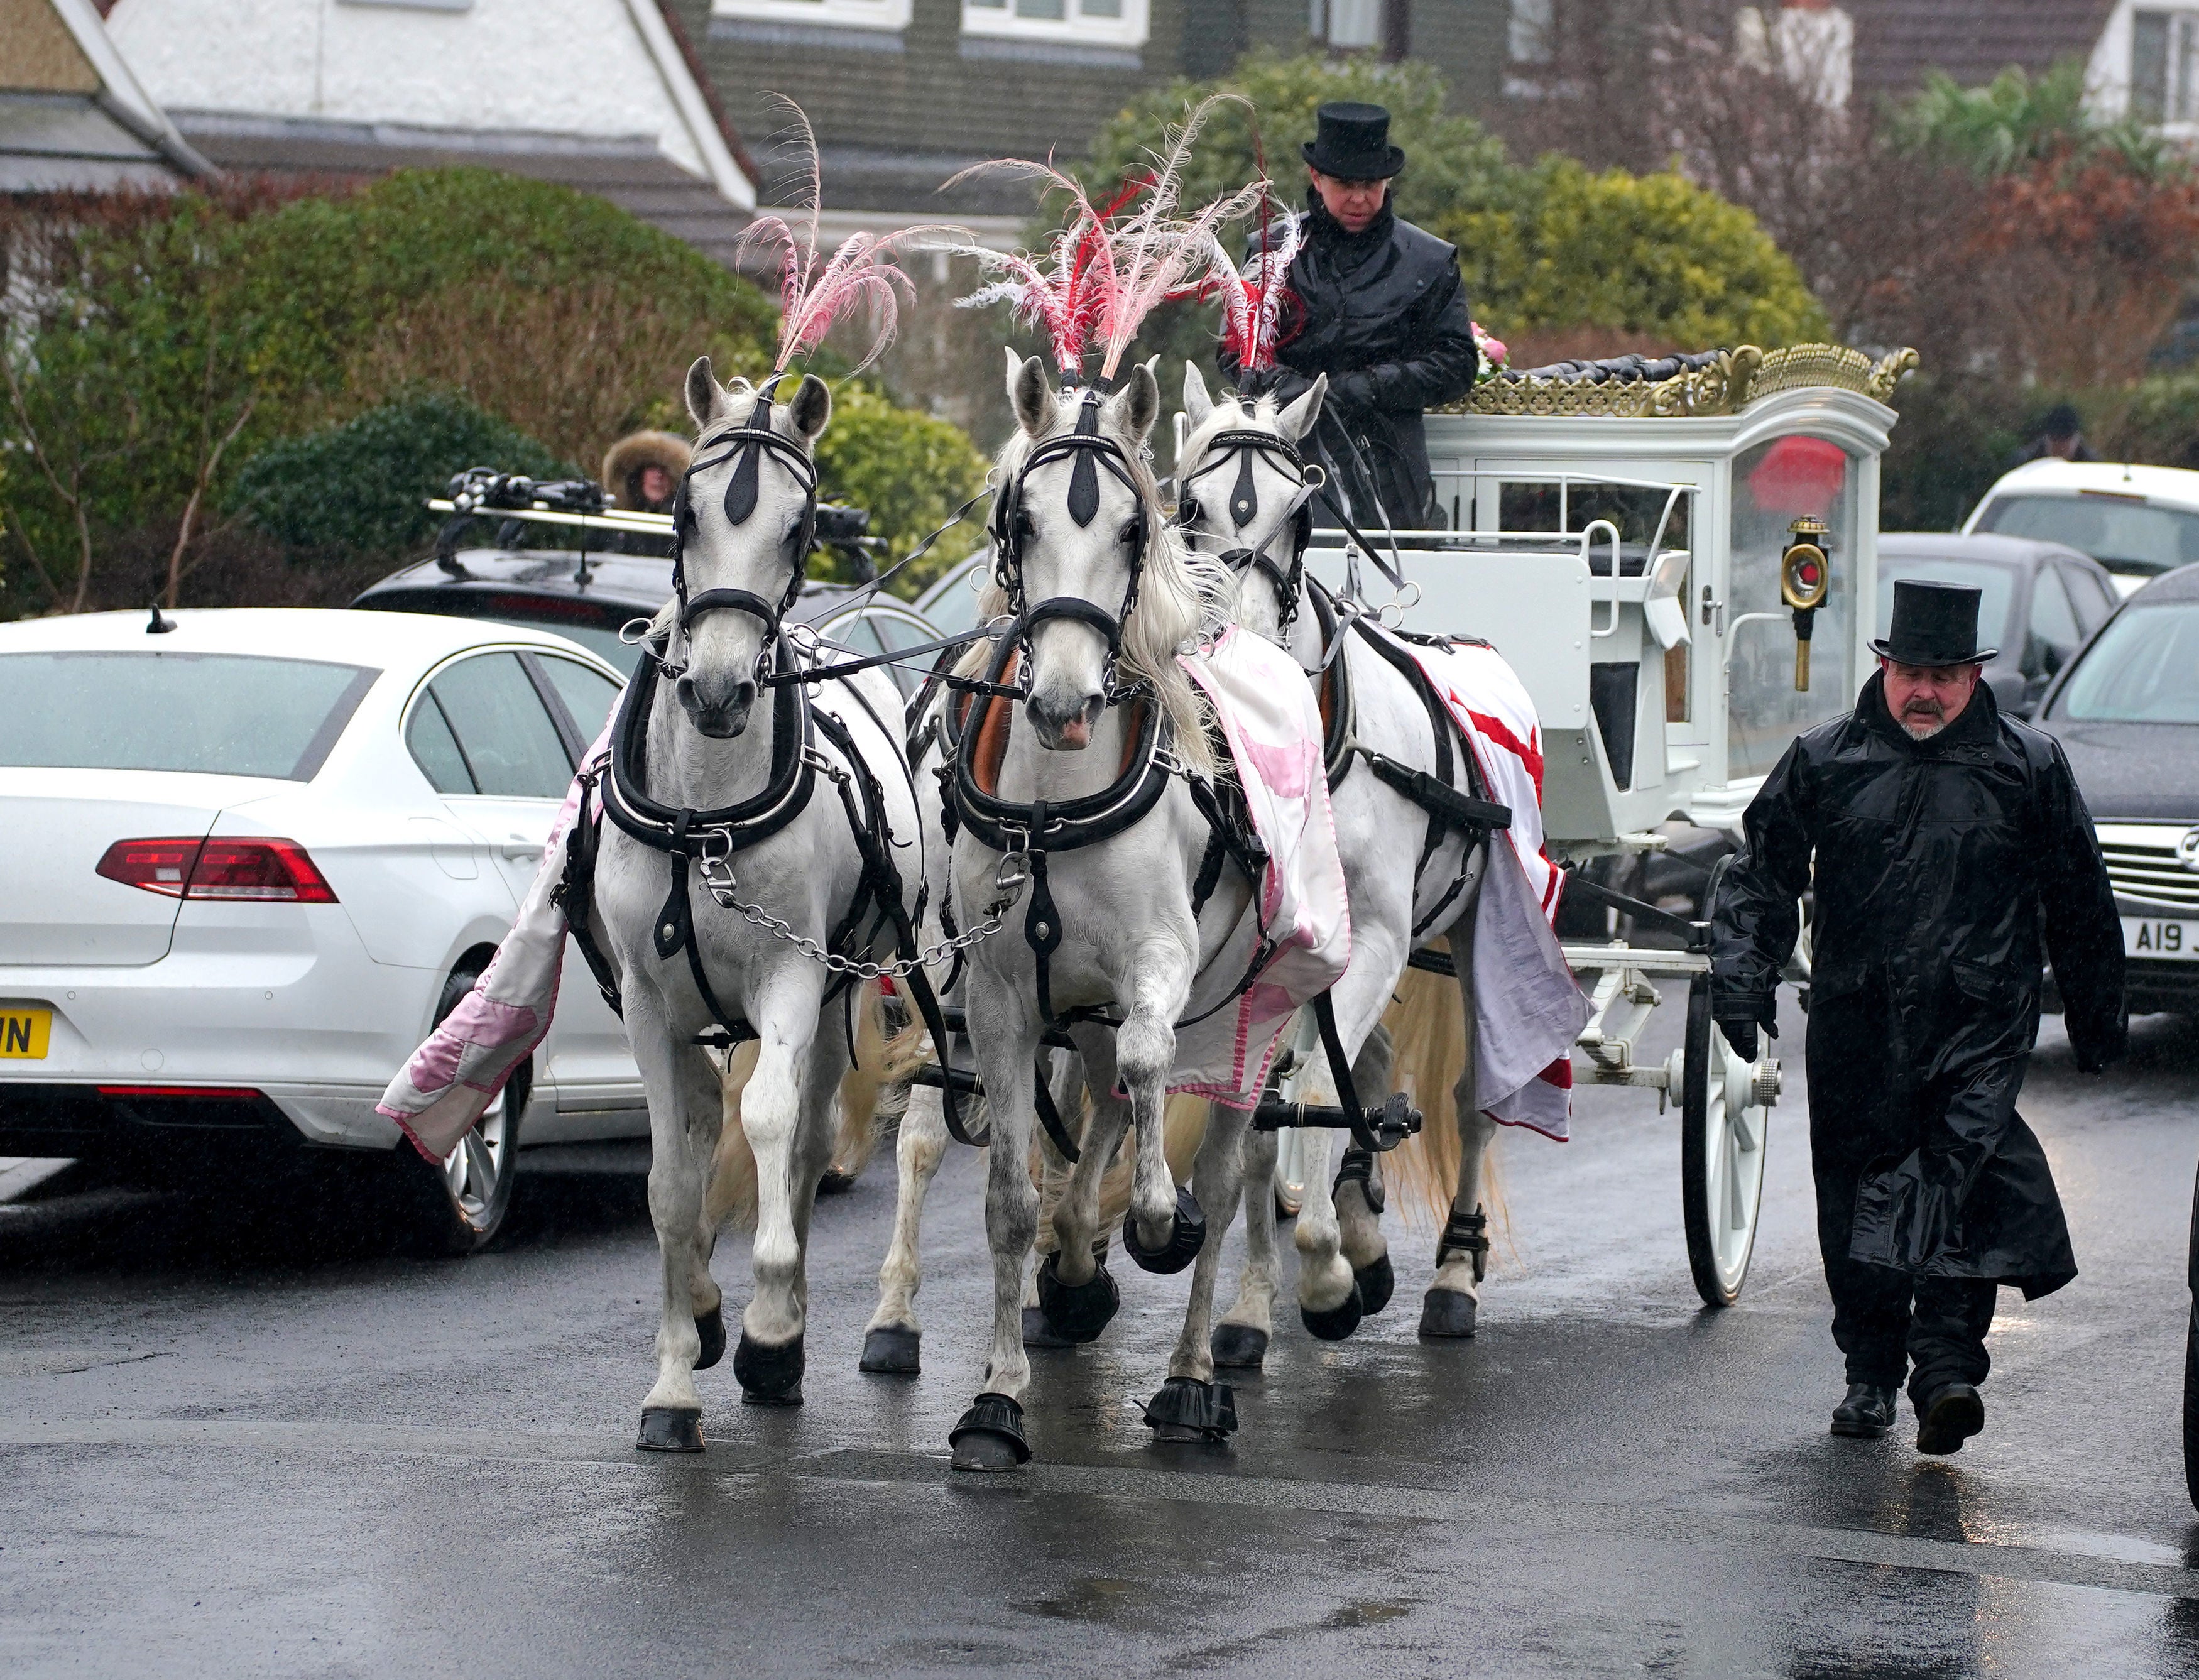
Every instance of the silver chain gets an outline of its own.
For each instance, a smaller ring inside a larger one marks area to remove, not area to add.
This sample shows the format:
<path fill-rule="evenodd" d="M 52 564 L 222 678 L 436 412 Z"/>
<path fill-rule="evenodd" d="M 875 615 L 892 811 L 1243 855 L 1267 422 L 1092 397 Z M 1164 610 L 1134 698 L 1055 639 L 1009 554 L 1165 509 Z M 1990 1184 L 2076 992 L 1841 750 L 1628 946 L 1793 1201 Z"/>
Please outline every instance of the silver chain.
<path fill-rule="evenodd" d="M 704 856 L 697 861 L 703 884 L 720 907 L 732 910 L 775 938 L 795 946 L 801 954 L 834 973 L 866 981 L 903 978 L 919 966 L 927 966 L 983 942 L 1001 930 L 1003 916 L 1016 902 L 1030 872 L 1028 854 L 1018 851 L 1005 855 L 995 884 L 1001 895 L 986 911 L 986 921 L 964 933 L 942 941 L 913 956 L 883 964 L 840 956 L 758 906 L 742 902 L 734 896 L 734 882 L 728 856 Z"/>

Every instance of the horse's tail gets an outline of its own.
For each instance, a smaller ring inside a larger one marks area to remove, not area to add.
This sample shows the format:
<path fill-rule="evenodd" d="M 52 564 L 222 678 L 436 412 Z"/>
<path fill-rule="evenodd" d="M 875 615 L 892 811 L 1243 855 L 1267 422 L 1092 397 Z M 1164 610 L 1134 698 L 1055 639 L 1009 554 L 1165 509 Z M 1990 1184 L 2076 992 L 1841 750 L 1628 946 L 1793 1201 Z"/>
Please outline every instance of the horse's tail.
<path fill-rule="evenodd" d="M 850 1178 L 857 1175 L 870 1159 L 878 1140 L 880 1093 L 893 1078 L 878 986 L 872 983 L 860 987 L 855 1002 L 855 1063 L 843 1076 L 837 1094 L 838 1127 L 830 1169 Z M 714 1231 L 729 1220 L 744 1231 L 753 1228 L 758 1211 L 757 1167 L 741 1123 L 741 1097 L 757 1063 L 760 1046 L 753 1041 L 738 1046 L 730 1055 L 721 1082 L 723 1119 L 706 1199 L 705 1228 Z"/>
<path fill-rule="evenodd" d="M 1454 1091 L 1465 1067 L 1467 1041 L 1460 988 L 1452 978 L 1409 967 L 1384 1018 L 1393 1042 L 1393 1084 L 1426 1115 L 1421 1130 L 1382 1159 L 1385 1187 L 1393 1205 L 1438 1228 L 1447 1221 L 1459 1182 L 1462 1148 L 1455 1117 Z M 1488 1205 L 1501 1226 L 1508 1223 L 1497 1181 L 1493 1151 L 1484 1166 L 1484 1185 Z"/>

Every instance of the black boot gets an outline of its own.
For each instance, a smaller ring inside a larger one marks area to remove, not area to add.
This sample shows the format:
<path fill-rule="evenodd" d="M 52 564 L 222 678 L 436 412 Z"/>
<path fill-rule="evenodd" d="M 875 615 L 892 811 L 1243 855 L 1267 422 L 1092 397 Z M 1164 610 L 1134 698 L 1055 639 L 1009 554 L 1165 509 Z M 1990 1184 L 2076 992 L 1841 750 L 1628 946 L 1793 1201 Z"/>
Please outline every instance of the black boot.
<path fill-rule="evenodd" d="M 1875 1438 L 1885 1436 L 1893 1421 L 1898 1402 L 1898 1389 L 1894 1386 L 1858 1382 L 1851 1384 L 1844 1399 L 1833 1413 L 1829 1432 L 1840 1436 Z"/>
<path fill-rule="evenodd" d="M 1928 1455 L 1941 1455 L 1958 1452 L 1966 1439 L 1982 1432 L 1985 1418 L 1982 1399 L 1975 1385 L 1957 1382 L 1943 1385 L 1916 1398 L 1919 1426 L 1916 1445 L 1918 1451 Z"/>

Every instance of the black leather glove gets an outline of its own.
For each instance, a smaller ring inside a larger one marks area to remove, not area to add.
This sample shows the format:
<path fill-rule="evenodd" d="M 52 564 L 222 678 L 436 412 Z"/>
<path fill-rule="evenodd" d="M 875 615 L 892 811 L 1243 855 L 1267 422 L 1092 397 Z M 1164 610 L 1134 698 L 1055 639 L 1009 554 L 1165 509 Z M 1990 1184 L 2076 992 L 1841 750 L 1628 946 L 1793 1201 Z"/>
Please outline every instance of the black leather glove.
<path fill-rule="evenodd" d="M 1761 1047 L 1759 1026 L 1774 1040 L 1778 1036 L 1776 1018 L 1776 1003 L 1766 1003 L 1758 1010 L 1746 1006 L 1730 1006 L 1727 1011 L 1714 1011 L 1713 1018 L 1735 1053 L 1744 1060 L 1753 1062 L 1758 1059 Z"/>
<path fill-rule="evenodd" d="M 1345 407 L 1366 410 L 1374 406 L 1374 391 L 1371 377 L 1364 370 L 1353 370 L 1331 377 L 1329 398 Z"/>

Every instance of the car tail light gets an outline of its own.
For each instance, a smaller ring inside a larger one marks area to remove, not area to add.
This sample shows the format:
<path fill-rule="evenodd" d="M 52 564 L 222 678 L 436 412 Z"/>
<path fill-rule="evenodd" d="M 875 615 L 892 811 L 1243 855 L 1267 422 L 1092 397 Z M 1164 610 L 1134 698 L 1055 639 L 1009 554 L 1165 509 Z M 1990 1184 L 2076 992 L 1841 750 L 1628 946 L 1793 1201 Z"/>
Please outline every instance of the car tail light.
<path fill-rule="evenodd" d="M 207 900 L 335 903 L 337 897 L 303 848 L 285 838 L 142 838 L 115 843 L 100 860 L 96 872 L 119 883 L 174 897 Z"/>
<path fill-rule="evenodd" d="M 201 842 L 195 838 L 125 840 L 114 843 L 96 866 L 99 876 L 128 885 L 173 897 L 182 897 Z"/>

